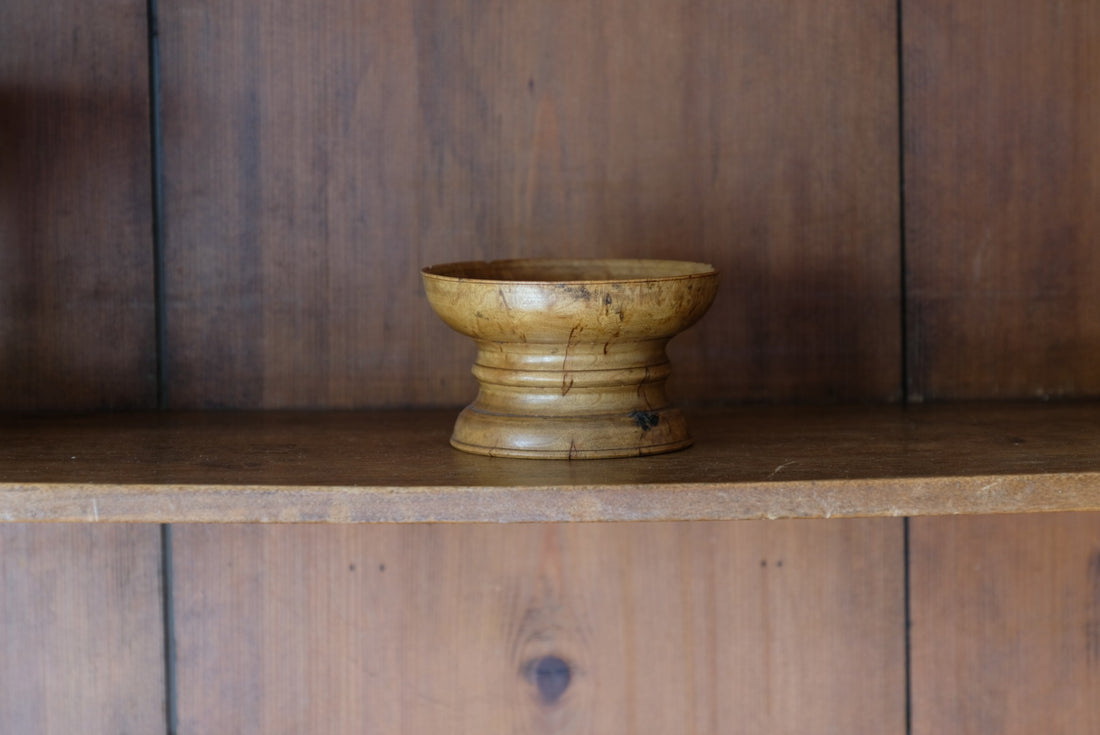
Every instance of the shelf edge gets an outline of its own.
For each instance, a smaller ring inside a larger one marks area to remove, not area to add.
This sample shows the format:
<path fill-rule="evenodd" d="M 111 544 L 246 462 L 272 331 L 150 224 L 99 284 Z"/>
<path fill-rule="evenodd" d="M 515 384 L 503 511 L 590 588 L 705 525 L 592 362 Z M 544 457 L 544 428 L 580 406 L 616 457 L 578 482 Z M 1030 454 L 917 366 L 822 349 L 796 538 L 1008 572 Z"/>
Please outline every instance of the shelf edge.
<path fill-rule="evenodd" d="M 879 517 L 1045 512 L 1100 511 L 1100 472 L 1074 473 L 849 479 L 782 482 L 588 486 L 486 487 L 450 486 L 416 487 L 67 484 L 37 483 L 0 483 L 0 522 L 288 523 L 546 522 L 551 521 L 592 522 Z"/>

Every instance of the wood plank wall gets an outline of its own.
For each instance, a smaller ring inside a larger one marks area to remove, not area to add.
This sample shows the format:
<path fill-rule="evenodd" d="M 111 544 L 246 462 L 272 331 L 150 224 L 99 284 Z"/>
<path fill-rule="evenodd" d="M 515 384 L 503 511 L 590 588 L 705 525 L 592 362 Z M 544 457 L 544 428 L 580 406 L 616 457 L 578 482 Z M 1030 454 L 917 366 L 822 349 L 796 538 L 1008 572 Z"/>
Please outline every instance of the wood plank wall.
<path fill-rule="evenodd" d="M 165 393 L 172 408 L 453 405 L 470 398 L 469 346 L 438 323 L 422 300 L 416 270 L 430 261 L 585 253 L 700 258 L 720 266 L 724 287 L 707 319 L 672 344 L 681 401 L 807 401 L 1096 396 L 1100 382 L 1100 311 L 1096 302 L 1100 104 L 1089 86 L 1100 70 L 1100 15 L 1085 1 L 1038 5 L 903 0 L 899 73 L 897 3 L 871 0 L 769 4 L 699 0 L 588 3 L 350 2 L 184 2 L 160 7 L 167 341 Z M 352 527 L 175 527 L 173 549 L 178 723 L 166 716 L 160 534 L 157 528 L 0 526 L 0 731 L 247 732 L 354 731 L 906 732 L 947 732 L 1031 732 L 1040 720 L 1068 733 L 1096 729 L 1099 518 L 1089 516 L 698 524 Z M 152 408 L 157 402 L 145 3 L 12 0 L 0 29 L 0 408 Z M 906 614 L 912 625 L 910 700 L 906 699 Z"/>
<path fill-rule="evenodd" d="M 912 399 L 1096 397 L 1100 392 L 1100 206 L 1100 99 L 1096 84 L 1100 68 L 1100 8 L 1089 2 L 905 0 L 903 7 L 905 226 L 909 395 Z M 1100 632 L 1100 517 L 1088 515 L 1017 518 L 916 519 L 910 524 L 912 733 L 1079 733 L 1100 731 Z"/>
<path fill-rule="evenodd" d="M 0 731 L 7 733 L 154 733 L 164 731 L 166 694 L 159 528 L 152 525 L 42 525 L 6 524 L 0 528 Z"/>
<path fill-rule="evenodd" d="M 154 408 L 156 400 L 150 150 L 145 1 L 105 0 L 98 2 L 5 2 L 0 10 L 0 408 L 7 410 L 121 408 Z M 0 733 L 149 732 L 163 731 L 165 694 L 160 532 L 156 527 L 41 526 L 0 524 Z"/>
<path fill-rule="evenodd" d="M 721 1 L 646 0 L 555 5 L 536 0 L 507 3 L 357 2 L 330 0 L 318 8 L 293 0 L 265 3 L 167 3 L 162 18 L 170 396 L 172 407 L 280 407 L 462 404 L 472 399 L 471 344 L 442 325 L 420 296 L 419 267 L 437 262 L 519 256 L 590 255 L 688 258 L 713 262 L 726 276 L 711 317 L 676 342 L 675 391 L 684 400 L 898 399 L 900 392 L 897 99 L 893 4 L 879 0 L 789 3 L 775 9 Z"/>
<path fill-rule="evenodd" d="M 319 722 L 330 732 L 601 732 L 662 733 L 778 732 L 903 732 L 905 689 L 901 539 L 894 524 L 870 520 L 835 525 L 804 522 L 486 525 L 383 527 L 176 527 L 180 732 L 306 732 Z"/>
<path fill-rule="evenodd" d="M 922 0 L 905 3 L 905 180 L 910 396 L 915 399 L 1095 397 L 1100 394 L 1100 271 L 1100 206 L 1100 97 L 1095 90 L 1100 54 L 1096 41 L 1100 10 L 1094 3 L 1078 1 L 1037 5 L 1026 2 Z"/>
<path fill-rule="evenodd" d="M 153 408 L 156 390 L 151 230 L 148 83 L 144 3 L 136 0 L 112 0 L 94 5 L 6 2 L 0 22 L 0 351 L 0 406 L 11 409 Z"/>

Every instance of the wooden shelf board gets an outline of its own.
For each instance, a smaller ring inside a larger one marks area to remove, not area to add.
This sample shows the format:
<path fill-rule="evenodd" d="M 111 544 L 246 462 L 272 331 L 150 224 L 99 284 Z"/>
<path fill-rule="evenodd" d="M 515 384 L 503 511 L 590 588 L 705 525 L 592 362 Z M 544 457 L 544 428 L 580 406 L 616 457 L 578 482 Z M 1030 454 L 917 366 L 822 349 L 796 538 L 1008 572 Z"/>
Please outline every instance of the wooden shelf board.
<path fill-rule="evenodd" d="M 588 461 L 535 461 L 472 456 L 453 449 L 446 443 L 456 411 L 116 413 L 77 415 L 7 415 L 0 417 L 0 521 L 246 522 L 469 522 L 695 520 L 899 516 L 1099 510 L 1100 506 L 1100 402 L 1056 404 L 956 404 L 921 406 L 746 407 L 687 410 L 697 443 L 689 450 L 655 457 Z"/>

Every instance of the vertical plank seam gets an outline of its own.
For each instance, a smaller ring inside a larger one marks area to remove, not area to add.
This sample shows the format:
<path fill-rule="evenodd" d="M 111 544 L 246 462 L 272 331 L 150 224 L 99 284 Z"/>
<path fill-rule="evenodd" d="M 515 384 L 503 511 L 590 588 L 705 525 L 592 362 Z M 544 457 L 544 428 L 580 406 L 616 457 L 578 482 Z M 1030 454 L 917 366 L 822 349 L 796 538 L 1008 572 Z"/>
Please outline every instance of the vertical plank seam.
<path fill-rule="evenodd" d="M 900 396 L 903 404 L 908 404 L 911 399 L 911 385 L 909 333 L 910 313 L 909 315 L 907 226 L 906 209 L 906 165 L 904 55 L 903 10 L 904 0 L 896 0 L 896 49 L 898 129 L 897 133 L 898 147 L 899 276 L 900 355 Z"/>
<path fill-rule="evenodd" d="M 178 729 L 177 689 L 176 682 L 176 657 L 174 611 L 174 584 L 172 542 L 172 524 L 161 524 L 162 588 L 165 685 L 165 722 L 167 735 L 177 735 Z"/>
<path fill-rule="evenodd" d="M 156 0 L 146 0 L 149 110 L 153 278 L 156 408 L 164 411 L 168 406 L 168 388 L 166 350 L 167 342 L 167 319 L 165 285 L 166 274 L 164 244 L 163 147 L 161 121 L 161 100 L 158 9 Z M 174 582 L 172 548 L 172 529 L 170 524 L 160 524 L 162 629 L 163 647 L 165 732 L 169 735 L 175 735 L 178 731 L 174 610 Z"/>
<path fill-rule="evenodd" d="M 164 410 L 168 405 L 167 353 L 167 320 L 165 287 L 166 271 L 164 245 L 163 145 L 162 141 L 159 36 L 159 24 L 156 0 L 147 0 L 148 59 L 151 180 L 153 282 L 156 388 L 156 407 Z"/>

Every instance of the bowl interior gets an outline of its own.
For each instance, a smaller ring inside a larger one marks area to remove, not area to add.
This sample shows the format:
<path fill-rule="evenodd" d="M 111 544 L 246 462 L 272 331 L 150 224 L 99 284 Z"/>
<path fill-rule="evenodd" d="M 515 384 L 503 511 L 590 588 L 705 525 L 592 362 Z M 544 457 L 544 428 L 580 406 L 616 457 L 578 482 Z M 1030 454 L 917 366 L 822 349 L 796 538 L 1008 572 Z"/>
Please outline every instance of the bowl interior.
<path fill-rule="evenodd" d="M 715 272 L 713 266 L 703 263 L 673 260 L 643 259 L 517 259 L 509 260 L 460 262 L 430 266 L 424 269 L 424 274 L 467 280 L 532 283 L 647 281 L 709 275 Z"/>

